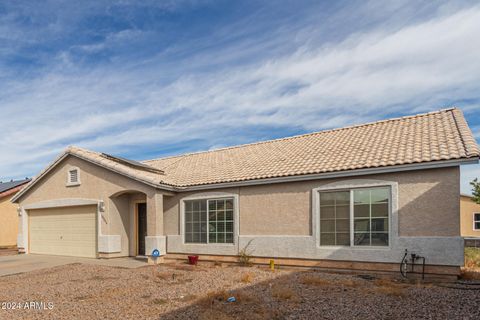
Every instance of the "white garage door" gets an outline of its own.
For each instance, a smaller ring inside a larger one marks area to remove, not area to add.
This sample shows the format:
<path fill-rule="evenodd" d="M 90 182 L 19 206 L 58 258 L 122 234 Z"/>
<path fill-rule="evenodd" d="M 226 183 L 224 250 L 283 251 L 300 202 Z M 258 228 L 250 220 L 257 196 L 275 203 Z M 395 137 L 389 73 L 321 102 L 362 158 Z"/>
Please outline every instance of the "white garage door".
<path fill-rule="evenodd" d="M 85 257 L 96 257 L 96 206 L 80 206 L 76 207 L 70 207 L 29 210 L 29 233 L 30 253 Z"/>

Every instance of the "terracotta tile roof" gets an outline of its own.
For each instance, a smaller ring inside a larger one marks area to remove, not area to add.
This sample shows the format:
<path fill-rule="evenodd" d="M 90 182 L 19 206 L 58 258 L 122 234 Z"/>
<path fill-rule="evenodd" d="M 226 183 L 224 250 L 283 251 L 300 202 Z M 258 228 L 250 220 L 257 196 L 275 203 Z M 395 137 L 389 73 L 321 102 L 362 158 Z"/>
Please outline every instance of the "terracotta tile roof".
<path fill-rule="evenodd" d="M 281 139 L 250 144 L 210 151 L 145 161 L 144 163 L 164 171 L 163 182 L 181 187 L 187 186 L 268 178 L 321 173 L 438 161 L 478 157 L 480 151 L 460 109 L 452 108 L 424 114 L 380 121 L 372 123 L 319 132 Z"/>
<path fill-rule="evenodd" d="M 460 110 L 454 108 L 423 114 L 380 121 L 372 123 L 318 132 L 286 138 L 243 145 L 210 151 L 188 154 L 145 161 L 137 165 L 133 162 L 129 164 L 120 159 L 116 160 L 104 154 L 75 147 L 69 147 L 66 152 L 138 180 L 161 187 L 163 185 L 179 188 L 191 186 L 290 176 L 337 172 L 351 170 L 423 163 L 445 160 L 455 160 L 473 158 L 478 158 L 480 153 L 478 146 Z M 143 164 L 162 171 L 149 170 Z"/>
<path fill-rule="evenodd" d="M 151 170 L 147 170 L 141 166 L 136 166 L 133 164 L 129 165 L 119 159 L 120 160 L 115 160 L 110 156 L 97 152 L 88 150 L 73 146 L 69 146 L 65 153 L 76 155 L 76 156 L 88 161 L 107 168 L 122 174 L 150 184 L 156 185 L 160 184 L 163 178 L 163 174 Z"/>

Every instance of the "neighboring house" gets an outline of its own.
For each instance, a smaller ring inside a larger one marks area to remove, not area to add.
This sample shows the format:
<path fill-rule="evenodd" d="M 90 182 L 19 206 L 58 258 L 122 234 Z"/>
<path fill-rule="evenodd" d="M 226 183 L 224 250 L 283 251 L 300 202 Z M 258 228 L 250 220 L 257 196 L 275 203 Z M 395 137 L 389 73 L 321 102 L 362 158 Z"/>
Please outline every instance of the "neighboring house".
<path fill-rule="evenodd" d="M 26 178 L 25 180 L 21 180 L 6 182 L 0 182 L 0 248 L 13 247 L 16 245 L 18 232 L 18 205 L 10 202 L 14 195 L 18 193 L 23 186 L 31 180 Z"/>
<path fill-rule="evenodd" d="M 460 198 L 460 209 L 461 219 L 460 217 L 461 225 L 461 236 L 467 238 L 480 237 L 480 205 L 473 201 L 473 197 L 469 195 L 462 194 Z"/>
<path fill-rule="evenodd" d="M 463 264 L 463 241 L 460 235 L 460 164 L 478 163 L 479 149 L 461 111 L 455 108 L 436 112 L 234 147 L 138 162 L 71 146 L 62 154 L 13 199 L 21 208 L 19 247 L 29 253 L 111 258 L 125 256 L 150 255 L 156 247 L 165 259 L 186 258 L 186 254 L 198 254 L 201 260 L 236 261 L 240 250 L 252 240 L 250 248 L 255 262 L 266 263 L 273 257 L 278 264 L 344 269 L 398 271 L 405 249 L 426 257 L 427 273 L 456 275 Z"/>

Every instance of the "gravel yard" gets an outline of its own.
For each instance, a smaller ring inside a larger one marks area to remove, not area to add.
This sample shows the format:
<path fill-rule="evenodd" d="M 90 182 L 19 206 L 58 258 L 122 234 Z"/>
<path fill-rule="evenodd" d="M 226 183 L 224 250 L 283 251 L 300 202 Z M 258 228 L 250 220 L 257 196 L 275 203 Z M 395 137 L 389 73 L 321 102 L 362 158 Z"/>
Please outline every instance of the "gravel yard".
<path fill-rule="evenodd" d="M 73 264 L 0 278 L 0 300 L 3 306 L 13 307 L 8 302 L 21 303 L 22 310 L 0 310 L 0 319 L 94 319 L 98 318 L 113 319 L 353 319 L 480 319 L 480 290 L 461 290 L 426 284 L 408 284 L 382 279 L 368 280 L 355 276 L 306 271 L 279 270 L 272 272 L 267 269 L 254 267 L 189 266 L 185 265 L 167 266 L 148 266 L 135 269 L 126 269 L 92 265 Z M 53 310 L 44 310 L 25 309 L 24 303 L 31 301 L 53 303 Z M 238 301 L 230 303 L 225 300 L 234 295 Z"/>

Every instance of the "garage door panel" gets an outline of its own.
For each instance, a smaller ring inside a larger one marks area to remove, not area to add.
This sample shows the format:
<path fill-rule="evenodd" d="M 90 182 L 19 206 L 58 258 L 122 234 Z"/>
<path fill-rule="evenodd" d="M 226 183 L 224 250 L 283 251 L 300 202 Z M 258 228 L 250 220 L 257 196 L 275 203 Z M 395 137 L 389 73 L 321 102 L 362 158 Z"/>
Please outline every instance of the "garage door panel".
<path fill-rule="evenodd" d="M 76 207 L 34 210 L 29 211 L 30 245 L 30 253 L 74 256 L 89 257 L 96 257 L 96 206 L 83 206 L 81 207 Z"/>

